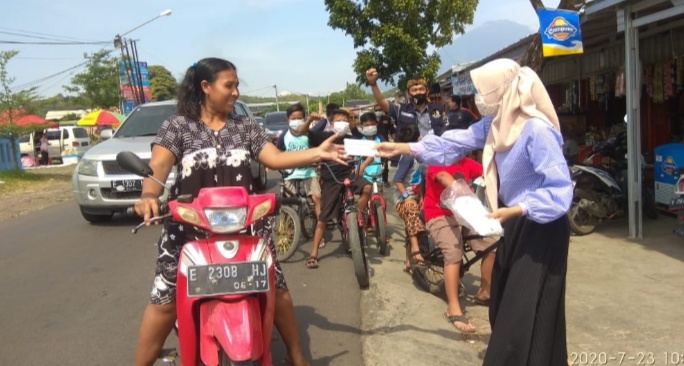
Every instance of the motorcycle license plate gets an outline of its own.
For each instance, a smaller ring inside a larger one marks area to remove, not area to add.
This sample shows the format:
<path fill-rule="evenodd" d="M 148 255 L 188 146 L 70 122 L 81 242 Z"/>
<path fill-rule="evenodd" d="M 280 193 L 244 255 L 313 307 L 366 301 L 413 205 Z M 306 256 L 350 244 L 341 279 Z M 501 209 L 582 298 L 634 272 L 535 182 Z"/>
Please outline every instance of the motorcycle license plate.
<path fill-rule="evenodd" d="M 679 197 L 677 198 L 671 199 L 668 209 L 670 211 L 675 211 L 684 210 L 684 197 Z"/>
<path fill-rule="evenodd" d="M 257 262 L 229 263 L 198 266 L 189 266 L 187 274 L 188 282 L 188 297 L 194 297 L 217 295 L 224 295 L 267 292 L 269 288 L 268 263 L 264 261 Z"/>
<path fill-rule="evenodd" d="M 111 186 L 113 191 L 119 192 L 142 191 L 142 180 L 116 180 L 111 182 Z"/>

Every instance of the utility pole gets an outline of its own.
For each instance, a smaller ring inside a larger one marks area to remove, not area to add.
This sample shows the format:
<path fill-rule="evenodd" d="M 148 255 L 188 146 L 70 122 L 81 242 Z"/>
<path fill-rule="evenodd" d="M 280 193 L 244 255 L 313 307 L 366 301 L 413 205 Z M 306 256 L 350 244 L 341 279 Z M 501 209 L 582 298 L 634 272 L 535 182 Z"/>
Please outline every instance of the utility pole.
<path fill-rule="evenodd" d="M 279 110 L 279 105 L 278 96 L 277 85 L 273 85 L 273 86 L 275 90 L 275 94 L 276 106 L 278 112 Z"/>
<path fill-rule="evenodd" d="M 307 115 L 310 114 L 309 100 L 309 96 L 310 95 L 306 94 L 306 99 L 307 111 Z"/>

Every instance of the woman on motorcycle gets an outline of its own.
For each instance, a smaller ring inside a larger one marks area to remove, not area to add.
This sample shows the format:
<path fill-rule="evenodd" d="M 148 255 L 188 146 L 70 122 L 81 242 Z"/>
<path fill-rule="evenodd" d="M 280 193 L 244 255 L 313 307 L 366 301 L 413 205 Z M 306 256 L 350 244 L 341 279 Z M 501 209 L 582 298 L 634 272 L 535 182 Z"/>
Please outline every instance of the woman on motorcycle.
<path fill-rule="evenodd" d="M 482 149 L 488 202 L 493 211 L 489 216 L 502 221 L 504 228 L 504 238 L 499 242 L 492 277 L 490 305 L 490 320 L 492 332 L 483 365 L 565 365 L 567 361 L 565 314 L 565 283 L 569 238 L 569 228 L 566 215 L 572 202 L 573 191 L 568 168 L 562 153 L 562 139 L 557 115 L 543 84 L 534 71 L 509 59 L 497 59 L 471 71 L 471 77 L 477 90 L 476 100 L 482 115 L 487 106 L 494 107 L 490 115 L 466 129 L 445 132 L 441 137 L 430 135 L 413 144 L 383 143 L 376 147 L 380 156 L 389 157 L 399 154 L 415 156 L 421 162 L 438 165 L 452 164 L 474 149 Z"/>
<path fill-rule="evenodd" d="M 236 68 L 231 62 L 217 58 L 204 58 L 189 68 L 179 88 L 177 114 L 165 120 L 152 145 L 152 156 L 149 164 L 158 180 L 165 182 L 173 166 L 178 165 L 178 177 L 170 192 L 169 201 L 187 193 L 197 198 L 200 188 L 218 186 L 243 186 L 250 194 L 254 193 L 250 164 L 250 156 L 272 169 L 285 169 L 309 166 L 323 160 L 333 160 L 343 163 L 339 158 L 343 151 L 332 142 L 336 135 L 317 148 L 294 152 L 281 152 L 271 143 L 268 134 L 252 119 L 234 114 L 234 105 L 240 95 Z M 166 221 L 158 244 L 159 252 L 150 303 L 145 310 L 140 328 L 136 356 L 136 365 L 152 365 L 157 358 L 167 337 L 173 328 L 176 318 L 176 279 L 180 250 L 186 242 L 206 234 L 192 226 Z M 275 324 L 288 350 L 288 360 L 291 365 L 306 365 L 301 348 L 293 304 L 275 254 L 276 278 Z M 136 213 L 148 221 L 159 212 L 159 198 L 164 188 L 146 177 L 141 198 L 135 205 Z M 267 240 L 272 253 L 275 253 L 269 220 L 264 220 L 251 229 Z"/>

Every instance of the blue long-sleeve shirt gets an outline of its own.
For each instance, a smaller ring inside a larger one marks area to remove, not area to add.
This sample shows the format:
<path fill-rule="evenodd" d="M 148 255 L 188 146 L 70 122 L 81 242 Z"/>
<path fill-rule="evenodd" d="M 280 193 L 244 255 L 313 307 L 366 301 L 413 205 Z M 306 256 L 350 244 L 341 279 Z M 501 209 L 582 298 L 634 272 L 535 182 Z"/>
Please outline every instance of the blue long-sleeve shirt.
<path fill-rule="evenodd" d="M 540 223 L 546 223 L 558 219 L 567 213 L 571 205 L 573 196 L 573 188 L 567 163 L 562 154 L 562 137 L 559 132 L 540 119 L 533 118 L 526 123 L 520 136 L 510 150 L 496 153 L 494 157 L 499 181 L 498 198 L 508 207 L 519 205 L 530 220 Z M 464 130 L 449 130 L 440 137 L 433 135 L 426 136 L 420 142 L 410 144 L 412 154 L 421 162 L 433 165 L 449 165 L 455 163 L 473 150 L 483 148 L 492 123 L 492 117 L 488 116 Z"/>

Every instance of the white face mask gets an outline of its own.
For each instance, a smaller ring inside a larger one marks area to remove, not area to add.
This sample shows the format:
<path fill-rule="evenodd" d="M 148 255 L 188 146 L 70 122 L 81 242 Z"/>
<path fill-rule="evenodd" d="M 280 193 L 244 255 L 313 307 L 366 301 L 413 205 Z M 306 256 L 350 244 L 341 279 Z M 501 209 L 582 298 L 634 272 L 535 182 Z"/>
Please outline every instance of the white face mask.
<path fill-rule="evenodd" d="M 346 135 L 349 131 L 349 122 L 339 121 L 333 123 L 333 131 L 338 134 L 342 135 Z"/>
<path fill-rule="evenodd" d="M 294 120 L 290 120 L 289 122 L 289 126 L 292 131 L 297 132 L 300 130 L 304 123 L 304 120 L 302 119 L 298 119 Z"/>
<path fill-rule="evenodd" d="M 477 93 L 474 98 L 474 100 L 478 110 L 482 116 L 490 115 L 494 115 L 498 114 L 501 105 L 500 103 L 489 105 L 484 102 L 484 95 Z"/>
<path fill-rule="evenodd" d="M 377 126 L 365 126 L 362 131 L 363 135 L 370 137 L 375 136 L 377 133 Z"/>

